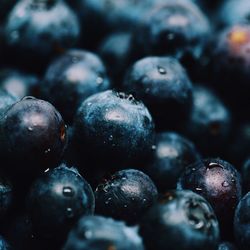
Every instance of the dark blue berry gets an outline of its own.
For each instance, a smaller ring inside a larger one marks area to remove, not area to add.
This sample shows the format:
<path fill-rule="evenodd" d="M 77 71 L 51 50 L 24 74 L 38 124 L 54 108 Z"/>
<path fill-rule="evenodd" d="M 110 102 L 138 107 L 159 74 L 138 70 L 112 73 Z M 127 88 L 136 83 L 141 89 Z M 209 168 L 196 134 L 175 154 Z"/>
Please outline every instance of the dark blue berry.
<path fill-rule="evenodd" d="M 91 249 L 106 250 L 111 250 L 115 249 L 120 250 L 144 250 L 143 244 L 141 238 L 138 234 L 136 228 L 128 227 L 122 222 L 115 221 L 112 219 L 99 216 L 85 216 L 80 219 L 76 225 L 72 230 L 69 235 L 64 247 L 63 246 L 63 250 L 87 250 Z"/>
<path fill-rule="evenodd" d="M 150 208 L 148 212 L 145 215 L 140 225 L 140 233 L 147 249 L 152 250 L 156 249 L 161 250 L 216 250 L 218 245 L 219 237 L 219 228 L 217 220 L 213 210 L 206 200 L 200 196 L 190 191 L 168 191 L 165 195 L 157 204 Z"/>
<path fill-rule="evenodd" d="M 160 192 L 162 193 L 170 189 L 176 188 L 176 184 L 179 177 L 184 168 L 192 163 L 196 162 L 200 157 L 200 156 L 192 142 L 180 135 L 173 132 L 165 132 L 156 135 L 156 143 L 154 149 L 154 156 L 152 161 L 148 163 L 145 170 L 148 175 L 152 178 Z"/>
<path fill-rule="evenodd" d="M 145 106 L 131 95 L 110 90 L 93 95 L 85 100 L 80 107 L 76 116 L 73 128 L 73 139 L 79 152 L 91 159 L 99 162 L 103 168 L 109 169 L 113 167 L 118 168 L 125 166 L 140 164 L 144 164 L 144 160 L 148 158 L 152 152 L 152 148 L 154 137 L 154 124 L 151 115 Z"/>
<path fill-rule="evenodd" d="M 93 192 L 90 186 L 82 176 L 78 172 L 76 169 L 67 167 L 67 166 L 63 164 L 54 169 L 46 171 L 44 174 L 35 181 L 30 190 L 27 202 L 27 206 L 31 220 L 33 229 L 36 237 L 44 239 L 50 239 L 62 241 L 64 240 L 69 230 L 82 215 L 89 215 L 93 214 L 95 205 Z"/>
<path fill-rule="evenodd" d="M 110 83 L 106 73 L 105 67 L 99 57 L 93 53 L 81 50 L 71 49 L 51 63 L 47 70 L 42 88 L 43 90 L 43 98 L 51 102 L 61 113 L 67 122 L 71 123 L 80 104 L 89 96 L 98 92 L 104 91 L 110 87 Z"/>
<path fill-rule="evenodd" d="M 189 189 L 199 194 L 205 198 L 210 203 L 214 210 L 220 223 L 221 232 L 223 237 L 231 237 L 233 232 L 232 227 L 232 223 L 235 210 L 238 203 L 241 198 L 241 178 L 239 173 L 232 165 L 225 161 L 218 159 L 208 159 L 199 161 L 186 167 L 179 180 L 177 186 L 178 189 Z"/>
<path fill-rule="evenodd" d="M 236 210 L 234 220 L 234 234 L 236 239 L 237 245 L 238 245 L 240 250 L 246 250 L 250 249 L 250 200 L 250 192 L 248 192 L 242 199 L 239 203 Z"/>
<path fill-rule="evenodd" d="M 147 175 L 142 172 L 137 170 L 130 169 L 128 170 L 123 170 L 116 173 L 107 178 L 103 183 L 99 184 L 95 192 L 96 202 L 96 213 L 102 215 L 125 221 L 130 224 L 136 224 L 148 209 L 157 199 L 158 193 L 156 188 L 153 182 Z"/>
<path fill-rule="evenodd" d="M 169 57 L 146 57 L 136 62 L 127 74 L 124 83 L 125 91 L 133 93 L 137 98 L 142 100 L 149 108 L 156 123 L 156 127 L 159 129 L 176 129 L 182 124 L 186 122 L 188 116 L 192 105 L 192 85 L 184 69 L 176 59 Z"/>
<path fill-rule="evenodd" d="M 0 120 L 0 141 L 1 155 L 6 161 L 2 168 L 10 174 L 19 178 L 20 174 L 25 178 L 36 173 L 36 174 L 49 167 L 55 167 L 60 160 L 64 152 L 67 141 L 67 136 L 65 124 L 59 112 L 48 102 L 30 97 L 26 97 L 14 104 L 5 111 Z"/>

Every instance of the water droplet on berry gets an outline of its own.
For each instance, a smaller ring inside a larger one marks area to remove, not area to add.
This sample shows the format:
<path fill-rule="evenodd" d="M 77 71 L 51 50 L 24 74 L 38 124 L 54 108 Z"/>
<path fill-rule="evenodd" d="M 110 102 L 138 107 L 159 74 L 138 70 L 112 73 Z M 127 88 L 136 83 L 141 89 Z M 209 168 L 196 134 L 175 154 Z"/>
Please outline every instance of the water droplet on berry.
<path fill-rule="evenodd" d="M 97 77 L 96 82 L 98 84 L 102 84 L 104 80 L 103 79 L 102 77 Z"/>
<path fill-rule="evenodd" d="M 66 213 L 67 213 L 67 217 L 70 218 L 72 218 L 74 215 L 72 208 L 67 208 Z"/>
<path fill-rule="evenodd" d="M 33 131 L 33 128 L 32 127 L 28 127 L 29 132 L 30 131 Z"/>
<path fill-rule="evenodd" d="M 46 149 L 44 153 L 47 154 L 51 152 L 51 149 L 49 148 L 47 149 Z"/>
<path fill-rule="evenodd" d="M 225 180 L 222 184 L 223 187 L 229 187 L 229 183 L 226 181 Z"/>
<path fill-rule="evenodd" d="M 63 195 L 67 197 L 72 197 L 74 194 L 74 190 L 70 187 L 64 187 L 63 190 Z"/>
<path fill-rule="evenodd" d="M 167 73 L 166 69 L 160 66 L 157 66 L 158 72 L 163 75 Z"/>

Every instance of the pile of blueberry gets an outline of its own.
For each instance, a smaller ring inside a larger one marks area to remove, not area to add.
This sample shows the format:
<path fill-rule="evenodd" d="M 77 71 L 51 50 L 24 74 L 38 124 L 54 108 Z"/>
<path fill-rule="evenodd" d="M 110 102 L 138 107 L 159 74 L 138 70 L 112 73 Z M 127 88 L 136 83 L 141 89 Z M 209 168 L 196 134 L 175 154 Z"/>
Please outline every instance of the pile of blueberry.
<path fill-rule="evenodd" d="M 250 250 L 250 0 L 35 0 L 0 0 L 0 234 L 0 250 Z"/>

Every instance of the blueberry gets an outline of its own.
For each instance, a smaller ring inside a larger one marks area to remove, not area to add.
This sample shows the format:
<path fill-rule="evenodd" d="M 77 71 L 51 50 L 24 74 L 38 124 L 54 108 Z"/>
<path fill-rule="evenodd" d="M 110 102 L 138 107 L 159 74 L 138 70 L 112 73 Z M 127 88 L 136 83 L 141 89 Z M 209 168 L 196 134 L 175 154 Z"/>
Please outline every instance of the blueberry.
<path fill-rule="evenodd" d="M 14 104 L 4 112 L 0 120 L 0 150 L 2 157 L 6 160 L 6 164 L 1 166 L 3 169 L 9 173 L 7 174 L 14 175 L 19 178 L 20 174 L 24 179 L 29 175 L 35 174 L 49 167 L 55 167 L 60 160 L 66 147 L 67 139 L 66 127 L 62 118 L 58 111 L 49 103 L 32 97 L 26 97 Z"/>
<path fill-rule="evenodd" d="M 179 177 L 181 173 L 184 168 L 192 163 L 196 162 L 200 157 L 193 143 L 184 137 L 176 133 L 172 132 L 166 132 L 157 134 L 153 161 L 148 164 L 145 170 L 148 175 L 152 178 L 160 192 L 163 193 L 169 189 L 176 188 L 176 184 Z"/>
<path fill-rule="evenodd" d="M 201 195 L 208 200 L 213 208 L 216 214 L 220 224 L 221 232 L 222 236 L 226 238 L 232 236 L 232 223 L 235 209 L 238 203 L 241 198 L 241 178 L 239 173 L 232 165 L 225 161 L 218 159 L 208 159 L 199 161 L 186 167 L 178 182 L 177 186 L 179 190 L 185 189 L 189 189 Z"/>
<path fill-rule="evenodd" d="M 213 48 L 213 67 L 214 85 L 223 96 L 226 100 L 234 109 L 236 115 L 239 116 L 239 114 L 244 115 L 248 114 L 241 106 L 248 106 L 250 102 L 249 101 L 249 93 L 250 87 L 249 82 L 250 76 L 249 71 L 250 53 L 250 24 L 236 24 L 238 25 L 231 26 L 222 31 L 217 35 L 212 44 Z M 240 109 L 241 113 L 237 111 Z"/>
<path fill-rule="evenodd" d="M 120 32 L 116 33 L 112 33 L 103 40 L 98 50 L 100 55 L 103 59 L 107 66 L 107 69 L 109 74 L 112 78 L 115 84 L 119 87 L 121 87 L 119 85 L 122 81 L 126 70 L 132 59 L 132 54 L 131 48 L 132 38 L 131 33 L 127 32 Z"/>
<path fill-rule="evenodd" d="M 5 26 L 5 39 L 12 56 L 21 66 L 24 62 L 28 62 L 30 67 L 35 67 L 38 65 L 31 65 L 37 63 L 41 64 L 41 59 L 47 63 L 49 59 L 52 55 L 62 51 L 63 49 L 68 48 L 75 44 L 79 38 L 80 34 L 80 26 L 77 18 L 74 12 L 66 5 L 64 1 L 54 0 L 45 0 L 41 1 L 33 0 L 21 0 L 23 1 L 18 1 L 8 16 Z"/>
<path fill-rule="evenodd" d="M 36 93 L 39 88 L 38 80 L 36 76 L 18 71 L 13 69 L 6 69 L 0 71 L 0 88 L 6 91 L 16 98 L 20 99 L 26 96 L 35 95 L 36 95 Z"/>
<path fill-rule="evenodd" d="M 98 161 L 102 168 L 109 169 L 113 167 L 118 168 L 125 166 L 136 164 L 143 164 L 145 159 L 146 159 L 151 155 L 154 136 L 154 124 L 151 116 L 146 107 L 140 102 L 135 100 L 132 95 L 127 95 L 124 93 L 112 91 L 110 90 L 93 95 L 85 100 L 81 105 L 76 116 L 73 128 L 73 133 L 74 141 L 78 151 L 94 161 Z"/>
<path fill-rule="evenodd" d="M 147 54 L 154 55 L 158 55 L 171 54 L 179 58 L 183 58 L 188 54 L 193 58 L 198 58 L 202 51 L 203 44 L 209 36 L 210 32 L 210 27 L 207 19 L 201 11 L 197 7 L 197 6 L 190 1 L 168 1 L 158 5 L 150 11 L 146 13 L 142 22 L 141 21 L 135 31 L 135 42 L 137 45 L 138 49 L 142 48 L 142 51 Z"/>
<path fill-rule="evenodd" d="M 76 169 L 67 167 L 65 164 L 61 164 L 60 166 L 54 169 L 47 171 L 33 183 L 27 201 L 27 206 L 35 234 L 38 238 L 42 238 L 63 241 L 70 229 L 79 218 L 83 215 L 91 215 L 94 211 L 94 196 L 91 188 L 84 178 L 80 175 Z"/>
<path fill-rule="evenodd" d="M 250 225 L 250 192 L 248 192 L 242 199 L 239 203 L 236 210 L 234 220 L 234 233 L 239 249 L 244 250 L 248 250 L 250 247 L 250 229 L 249 231 Z"/>
<path fill-rule="evenodd" d="M 65 120 L 71 123 L 79 105 L 89 96 L 98 92 L 104 91 L 110 87 L 110 83 L 106 73 L 105 67 L 99 57 L 93 53 L 81 50 L 69 50 L 50 64 L 46 73 L 43 86 L 42 85 L 43 93 L 42 97 L 55 105 L 62 114 Z"/>
<path fill-rule="evenodd" d="M 86 37 L 84 41 L 87 47 L 94 48 L 99 43 L 100 39 L 111 32 L 116 31 L 122 32 L 132 30 L 135 25 L 139 23 L 144 13 L 155 4 L 155 0 L 134 1 L 126 0 L 87 0 L 83 1 L 78 1 L 75 7 L 76 11 L 80 14 L 82 22 L 84 25 Z"/>
<path fill-rule="evenodd" d="M 141 238 L 138 234 L 135 228 L 129 227 L 122 222 L 115 221 L 109 218 L 98 216 L 85 216 L 80 219 L 76 225 L 72 230 L 69 235 L 64 247 L 63 246 L 63 250 L 90 250 L 88 249 L 109 250 L 113 249 L 122 250 L 131 250 L 129 249 L 138 250 L 142 250 L 144 249 Z"/>
<path fill-rule="evenodd" d="M 142 235 L 145 245 L 149 250 L 153 249 L 164 250 L 166 249 L 171 250 L 213 250 L 217 249 L 219 238 L 219 228 L 217 220 L 213 210 L 204 198 L 190 191 L 168 191 L 165 195 L 158 203 L 151 207 L 144 217 L 140 225 L 140 234 Z"/>
<path fill-rule="evenodd" d="M 128 72 L 124 81 L 124 87 L 127 92 L 131 91 L 135 96 L 143 101 L 148 107 L 151 112 L 156 123 L 156 127 L 159 129 L 174 129 L 184 123 L 189 115 L 192 104 L 192 85 L 184 69 L 176 59 L 169 57 L 147 57 L 138 61 L 134 64 L 129 72 Z"/>
<path fill-rule="evenodd" d="M 220 243 L 220 245 L 218 246 L 218 250 L 237 250 L 235 246 L 232 244 L 228 242 L 224 242 Z"/>
<path fill-rule="evenodd" d="M 156 188 L 153 182 L 147 175 L 140 171 L 132 169 L 128 169 L 117 172 L 106 179 L 103 183 L 99 184 L 95 192 L 96 204 L 96 213 L 102 215 L 125 221 L 130 224 L 136 224 L 151 205 L 156 201 L 158 193 Z"/>
<path fill-rule="evenodd" d="M 213 91 L 206 87 L 200 86 L 195 86 L 193 90 L 193 106 L 191 111 L 189 120 L 187 124 L 187 136 L 192 139 L 197 146 L 202 152 L 204 154 L 208 156 L 216 154 L 216 156 L 221 153 L 222 153 L 226 144 L 231 130 L 232 122 L 231 114 L 228 107 L 221 100 Z"/>

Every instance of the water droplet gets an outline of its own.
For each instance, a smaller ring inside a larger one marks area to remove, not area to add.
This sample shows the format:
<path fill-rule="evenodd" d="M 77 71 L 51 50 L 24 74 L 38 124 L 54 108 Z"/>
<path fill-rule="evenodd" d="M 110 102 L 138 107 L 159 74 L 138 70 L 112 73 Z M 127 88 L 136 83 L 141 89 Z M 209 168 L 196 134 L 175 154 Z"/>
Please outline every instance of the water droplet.
<path fill-rule="evenodd" d="M 67 208 L 66 213 L 67 213 L 67 217 L 70 218 L 72 218 L 74 215 L 72 208 Z"/>
<path fill-rule="evenodd" d="M 143 202 L 144 203 L 147 201 L 144 197 Z"/>
<path fill-rule="evenodd" d="M 204 222 L 203 221 L 198 219 L 199 218 L 192 218 L 194 219 L 190 219 L 191 224 L 193 224 L 196 229 L 200 229 L 204 227 Z"/>
<path fill-rule="evenodd" d="M 122 177 L 122 180 L 127 180 L 127 178 L 126 177 Z"/>
<path fill-rule="evenodd" d="M 202 188 L 198 187 L 194 188 L 197 190 L 195 191 L 202 191 Z"/>
<path fill-rule="evenodd" d="M 112 141 L 113 139 L 113 135 L 110 135 L 109 137 L 109 141 Z"/>
<path fill-rule="evenodd" d="M 49 168 L 44 171 L 46 174 L 50 169 Z"/>
<path fill-rule="evenodd" d="M 231 180 L 234 184 L 236 181 L 233 177 Z"/>
<path fill-rule="evenodd" d="M 129 205 L 124 205 L 124 208 L 127 208 L 128 206 Z"/>
<path fill-rule="evenodd" d="M 223 187 L 229 187 L 229 183 L 226 181 L 225 180 L 222 184 Z"/>
<path fill-rule="evenodd" d="M 153 145 L 152 148 L 152 150 L 155 150 L 156 149 L 156 145 Z"/>
<path fill-rule="evenodd" d="M 158 71 L 159 73 L 164 75 L 165 74 L 167 73 L 166 69 L 160 66 L 157 66 Z"/>
<path fill-rule="evenodd" d="M 106 205 L 108 205 L 112 199 L 113 198 L 108 198 L 105 202 Z"/>
<path fill-rule="evenodd" d="M 102 77 L 97 77 L 96 82 L 98 84 L 102 84 L 104 80 L 103 79 Z"/>
<path fill-rule="evenodd" d="M 49 148 L 47 149 L 46 149 L 44 153 L 47 154 L 51 152 L 51 149 Z"/>
<path fill-rule="evenodd" d="M 196 168 L 192 168 L 192 171 L 196 171 Z"/>
<path fill-rule="evenodd" d="M 29 126 L 28 129 L 29 131 L 33 131 L 33 128 Z"/>
<path fill-rule="evenodd" d="M 89 102 L 88 101 L 87 106 L 91 106 L 92 104 L 93 103 Z"/>
<path fill-rule="evenodd" d="M 207 169 L 208 170 L 215 168 L 220 168 L 224 169 L 224 167 L 218 163 L 212 162 L 208 164 Z"/>
<path fill-rule="evenodd" d="M 74 190 L 70 187 L 63 187 L 63 195 L 67 197 L 72 197 L 74 194 Z"/>

